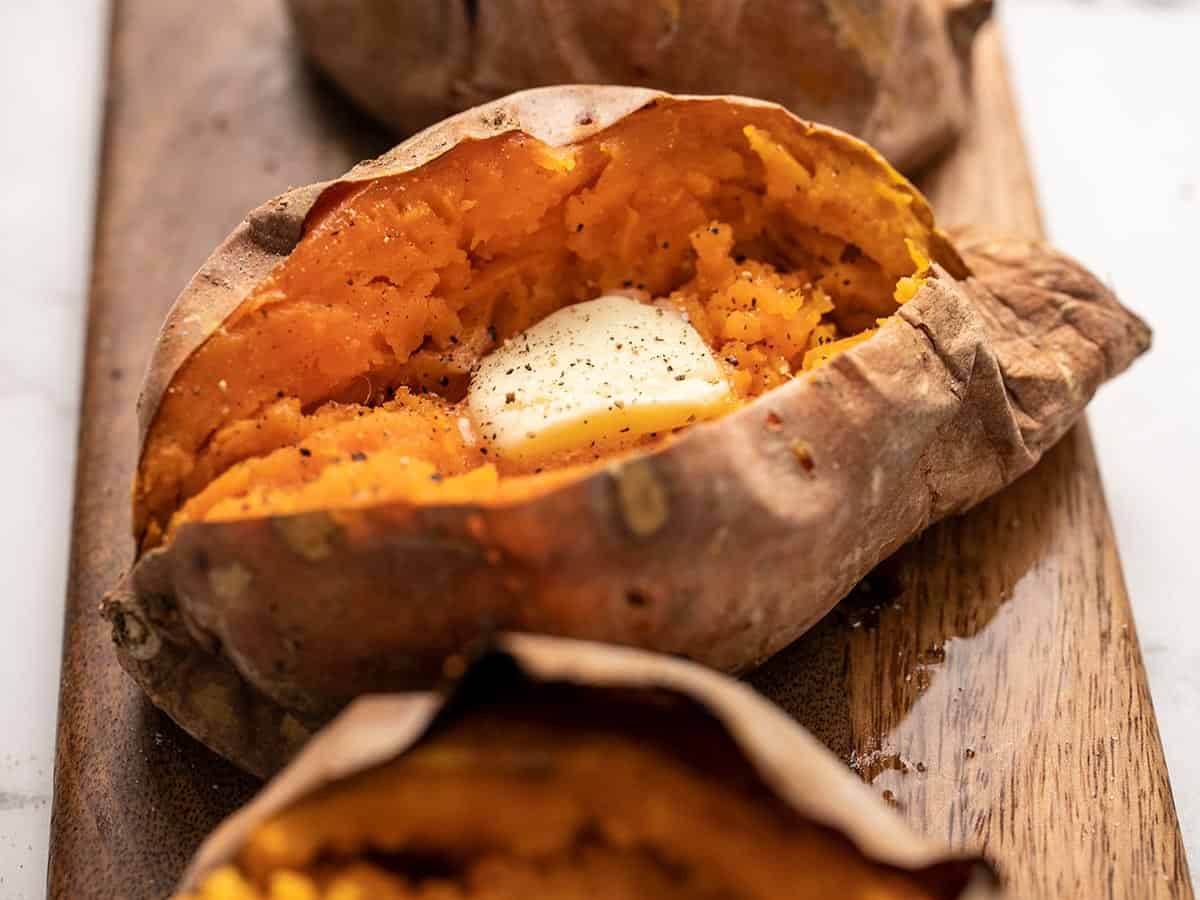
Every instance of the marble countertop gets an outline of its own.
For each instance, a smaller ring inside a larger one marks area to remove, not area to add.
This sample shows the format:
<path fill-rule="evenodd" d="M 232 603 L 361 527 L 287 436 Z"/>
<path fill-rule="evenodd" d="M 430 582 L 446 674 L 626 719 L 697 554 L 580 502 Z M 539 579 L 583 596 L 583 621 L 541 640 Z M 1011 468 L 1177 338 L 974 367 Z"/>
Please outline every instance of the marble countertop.
<path fill-rule="evenodd" d="M 1200 6 L 1189 4 L 1012 0 L 1001 13 L 1048 229 L 1055 242 L 1103 275 L 1155 328 L 1154 352 L 1099 395 L 1090 414 L 1193 874 L 1200 875 L 1200 769 L 1188 755 L 1200 742 L 1200 553 L 1192 545 L 1200 531 L 1200 371 L 1191 334 L 1200 297 L 1191 270 L 1200 241 L 1200 157 Z M 0 898 L 34 900 L 44 893 L 64 593 L 68 551 L 82 346 L 107 30 L 104 0 L 7 0 L 0 8 L 0 106 L 6 124 L 0 142 L 0 274 L 8 325 L 0 331 L 0 420 L 14 425 L 0 446 L 0 543 L 9 548 L 0 647 Z"/>

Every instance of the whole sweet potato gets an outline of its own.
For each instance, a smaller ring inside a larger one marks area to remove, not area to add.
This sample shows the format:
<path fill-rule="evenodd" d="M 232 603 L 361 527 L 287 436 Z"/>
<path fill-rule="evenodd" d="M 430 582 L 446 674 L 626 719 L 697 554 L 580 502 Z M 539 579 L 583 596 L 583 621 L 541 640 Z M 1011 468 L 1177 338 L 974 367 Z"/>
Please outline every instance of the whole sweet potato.
<path fill-rule="evenodd" d="M 976 0 L 952 6 L 932 0 L 754 0 L 732 3 L 727 0 L 467 0 L 288 0 L 298 33 L 311 56 L 358 104 L 402 134 L 409 134 L 449 115 L 515 91 L 551 84 L 591 83 L 640 85 L 679 93 L 740 94 L 778 102 L 795 113 L 849 131 L 870 142 L 903 170 L 919 166 L 945 147 L 964 127 L 969 100 L 965 82 L 965 63 L 975 29 L 988 16 L 990 1 Z"/>
<path fill-rule="evenodd" d="M 159 706 L 211 747 L 258 773 L 275 770 L 315 728 L 358 694 L 429 683 L 448 654 L 498 628 L 644 646 L 734 672 L 755 665 L 805 632 L 878 562 L 939 518 L 964 510 L 1027 471 L 1076 419 L 1095 390 L 1149 346 L 1149 330 L 1080 266 L 1037 243 L 963 230 L 956 246 L 938 229 L 922 196 L 864 143 L 769 104 L 737 98 L 681 98 L 633 88 L 569 87 L 529 91 L 454 117 L 335 182 L 294 190 L 254 211 L 203 266 L 169 313 L 141 397 L 142 447 L 133 497 L 139 559 L 104 605 L 122 662 Z M 480 362 L 557 308 L 627 286 L 682 309 L 713 350 L 738 400 L 724 417 L 534 469 L 496 459 L 464 413 L 463 395 Z"/>
<path fill-rule="evenodd" d="M 954 857 L 915 836 L 818 742 L 749 689 L 697 666 L 635 651 L 547 638 L 511 637 L 473 664 L 448 700 L 427 694 L 363 698 L 315 739 L 253 802 L 217 829 L 200 850 L 181 883 L 181 900 L 265 900 L 307 897 L 571 898 L 847 898 L 907 900 L 998 896 L 994 875 L 978 858 Z"/>

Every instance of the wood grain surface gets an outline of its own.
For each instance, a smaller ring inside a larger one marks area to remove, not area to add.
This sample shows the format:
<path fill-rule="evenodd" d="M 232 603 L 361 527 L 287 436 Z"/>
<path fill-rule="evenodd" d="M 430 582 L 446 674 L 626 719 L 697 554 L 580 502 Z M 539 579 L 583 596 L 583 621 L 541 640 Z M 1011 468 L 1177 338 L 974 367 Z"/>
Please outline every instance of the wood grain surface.
<path fill-rule="evenodd" d="M 752 682 L 822 737 L 918 829 L 956 846 L 984 849 L 1003 869 L 1016 897 L 1192 897 L 1154 716 L 1090 439 L 1081 425 L 1020 482 L 966 516 L 943 524 L 884 564 L 823 623 L 753 676 Z M 298 60 L 278 2 L 222 3 L 220 16 L 198 3 L 115 0 L 76 489 L 76 507 L 67 607 L 48 888 L 51 898 L 163 898 L 203 834 L 254 790 L 257 785 L 188 738 L 148 704 L 117 666 L 95 606 L 132 557 L 127 500 L 135 449 L 134 399 L 153 338 L 169 303 L 210 250 L 252 206 L 292 185 L 327 178 L 391 142 L 353 114 Z M 960 146 L 923 181 L 943 222 L 974 220 L 1037 232 L 1037 208 L 996 33 L 985 33 L 975 58 L 979 121 Z"/>

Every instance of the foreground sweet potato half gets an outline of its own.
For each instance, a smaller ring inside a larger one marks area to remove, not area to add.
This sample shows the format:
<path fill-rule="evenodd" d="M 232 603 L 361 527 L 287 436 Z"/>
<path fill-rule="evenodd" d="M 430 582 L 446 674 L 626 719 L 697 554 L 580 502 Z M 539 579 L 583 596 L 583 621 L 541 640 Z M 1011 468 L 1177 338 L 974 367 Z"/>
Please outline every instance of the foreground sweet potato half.
<path fill-rule="evenodd" d="M 918 900 L 998 897 L 995 875 L 979 858 L 956 857 L 912 834 L 822 745 L 748 688 L 695 665 L 637 651 L 558 639 L 511 636 L 472 663 L 448 699 L 427 693 L 361 699 L 307 746 L 297 760 L 207 840 L 183 878 L 179 900 L 334 900 L 407 898 L 690 898 Z"/>
<path fill-rule="evenodd" d="M 798 114 L 862 136 L 905 172 L 930 160 L 963 130 L 970 102 L 964 74 L 974 32 L 990 13 L 990 0 L 947 3 L 934 0 L 764 0 L 731 5 L 727 0 L 590 0 L 586 3 L 562 0 L 288 0 L 297 32 L 311 57 L 363 108 L 404 136 L 465 109 L 520 90 L 551 84 L 590 83 L 637 85 L 690 94 L 743 94 L 777 102 Z"/>
<path fill-rule="evenodd" d="M 355 696 L 430 683 L 446 656 L 492 630 L 521 630 L 640 646 L 736 672 L 757 664 L 815 624 L 870 568 L 937 519 L 966 509 L 1027 471 L 1073 422 L 1098 386 L 1149 346 L 1149 330 L 1082 267 L 1037 243 L 964 231 L 952 246 L 919 193 L 864 143 L 765 103 L 735 98 L 680 98 L 633 88 L 567 87 L 526 92 L 450 119 L 334 182 L 291 191 L 252 213 L 204 265 L 172 309 L 156 349 L 139 408 L 143 440 L 133 498 L 139 553 L 133 570 L 104 603 L 121 661 L 162 709 L 219 752 L 258 774 L 277 770 L 313 730 Z M 464 413 L 464 393 L 480 361 L 562 306 L 626 288 L 686 316 L 720 363 L 736 403 L 724 417 L 530 465 L 489 455 L 486 438 Z"/>

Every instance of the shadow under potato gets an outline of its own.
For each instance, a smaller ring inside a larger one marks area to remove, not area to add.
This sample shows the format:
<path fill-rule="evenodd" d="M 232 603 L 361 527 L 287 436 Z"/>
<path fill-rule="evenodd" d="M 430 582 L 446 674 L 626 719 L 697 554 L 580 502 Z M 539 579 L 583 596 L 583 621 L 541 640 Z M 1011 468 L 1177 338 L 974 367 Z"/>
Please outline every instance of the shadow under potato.
<path fill-rule="evenodd" d="M 1070 432 L 1029 474 L 968 512 L 936 525 L 878 566 L 815 627 L 746 677 L 749 683 L 812 732 L 848 763 L 880 750 L 887 737 L 908 715 L 934 679 L 955 677 L 946 665 L 947 646 L 985 631 L 1012 596 L 1020 580 L 1051 555 L 1054 521 L 1037 513 L 1046 482 L 1065 478 L 1078 464 L 1077 431 Z M 1003 568 L 997 568 L 992 547 L 1003 540 Z M 1023 521 L 1012 520 L 1013 509 L 1029 511 Z"/>

